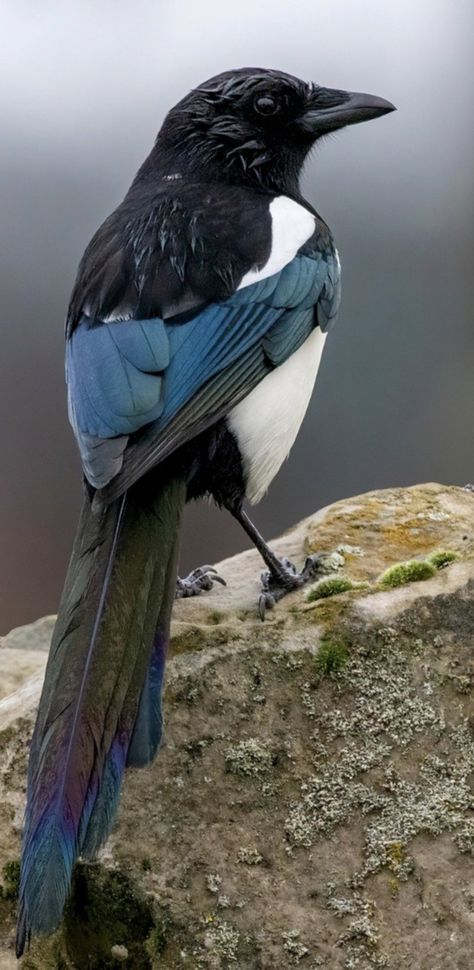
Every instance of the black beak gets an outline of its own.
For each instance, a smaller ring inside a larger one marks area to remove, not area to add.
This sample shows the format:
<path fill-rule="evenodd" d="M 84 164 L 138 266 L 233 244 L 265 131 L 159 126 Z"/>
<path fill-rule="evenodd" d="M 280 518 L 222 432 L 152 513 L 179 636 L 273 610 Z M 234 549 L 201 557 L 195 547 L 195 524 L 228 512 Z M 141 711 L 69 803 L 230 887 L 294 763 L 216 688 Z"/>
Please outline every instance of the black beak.
<path fill-rule="evenodd" d="M 348 125 L 364 122 L 396 110 L 395 106 L 390 102 L 379 97 L 363 93 L 342 91 L 326 88 L 316 87 L 307 109 L 300 119 L 300 124 L 304 131 L 316 137 Z"/>

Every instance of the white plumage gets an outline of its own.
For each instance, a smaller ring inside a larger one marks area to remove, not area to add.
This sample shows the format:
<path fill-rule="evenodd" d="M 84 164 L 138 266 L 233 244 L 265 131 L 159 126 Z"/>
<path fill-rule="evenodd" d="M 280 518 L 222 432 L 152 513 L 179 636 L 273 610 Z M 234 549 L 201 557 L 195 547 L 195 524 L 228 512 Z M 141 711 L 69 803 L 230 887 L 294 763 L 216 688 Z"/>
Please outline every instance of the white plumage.
<path fill-rule="evenodd" d="M 297 351 L 283 364 L 266 376 L 248 396 L 233 409 L 228 418 L 229 427 L 236 437 L 243 461 L 246 480 L 246 496 L 252 504 L 259 503 L 288 454 L 295 440 L 307 409 L 315 383 L 326 335 L 316 328 Z"/>
<path fill-rule="evenodd" d="M 288 454 L 295 440 L 307 409 L 314 386 L 326 336 L 317 327 L 297 351 L 286 361 L 265 377 L 249 395 L 232 410 L 228 417 L 228 425 L 236 438 L 243 461 L 246 481 L 246 496 L 253 505 L 260 501 Z M 269 259 L 261 270 L 251 270 L 244 277 L 239 288 L 249 285 L 278 272 L 293 259 L 298 251 L 314 232 L 315 218 L 309 211 L 284 195 L 274 199 L 270 205 L 272 220 L 272 245 Z"/>
<path fill-rule="evenodd" d="M 272 223 L 272 239 L 270 256 L 265 264 L 260 270 L 252 269 L 245 274 L 238 288 L 241 289 L 277 273 L 294 258 L 298 251 L 313 234 L 315 229 L 315 216 L 305 208 L 286 196 L 278 196 L 272 200 L 269 207 Z"/>

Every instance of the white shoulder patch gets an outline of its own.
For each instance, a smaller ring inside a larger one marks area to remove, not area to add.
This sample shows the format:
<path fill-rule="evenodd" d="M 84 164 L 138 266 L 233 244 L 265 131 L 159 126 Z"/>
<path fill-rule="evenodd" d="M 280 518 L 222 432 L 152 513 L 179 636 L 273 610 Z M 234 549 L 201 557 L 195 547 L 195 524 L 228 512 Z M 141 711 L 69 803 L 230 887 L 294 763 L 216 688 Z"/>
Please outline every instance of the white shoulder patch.
<path fill-rule="evenodd" d="M 302 245 L 313 235 L 315 227 L 315 216 L 298 203 L 285 196 L 278 196 L 271 202 L 269 207 L 272 223 L 272 236 L 270 256 L 265 264 L 260 270 L 252 269 L 245 274 L 238 288 L 241 289 L 277 273 L 292 260 Z"/>

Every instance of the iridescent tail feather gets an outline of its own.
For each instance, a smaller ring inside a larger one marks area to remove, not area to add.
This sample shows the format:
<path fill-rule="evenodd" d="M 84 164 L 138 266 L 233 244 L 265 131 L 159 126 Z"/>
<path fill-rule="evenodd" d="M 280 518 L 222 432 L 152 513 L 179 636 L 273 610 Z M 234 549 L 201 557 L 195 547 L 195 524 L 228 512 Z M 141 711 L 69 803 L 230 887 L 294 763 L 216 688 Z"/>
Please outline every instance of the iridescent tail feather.
<path fill-rule="evenodd" d="M 95 508 L 89 496 L 85 497 L 54 633 L 30 752 L 27 799 L 21 869 L 17 953 L 20 957 L 33 934 L 49 934 L 58 927 L 69 892 L 74 862 L 79 855 L 94 857 L 109 835 L 117 810 L 123 773 L 127 764 L 146 764 L 156 753 L 161 735 L 161 694 L 171 611 L 176 581 L 178 539 L 186 485 L 180 476 L 159 484 L 151 473 L 110 505 Z"/>

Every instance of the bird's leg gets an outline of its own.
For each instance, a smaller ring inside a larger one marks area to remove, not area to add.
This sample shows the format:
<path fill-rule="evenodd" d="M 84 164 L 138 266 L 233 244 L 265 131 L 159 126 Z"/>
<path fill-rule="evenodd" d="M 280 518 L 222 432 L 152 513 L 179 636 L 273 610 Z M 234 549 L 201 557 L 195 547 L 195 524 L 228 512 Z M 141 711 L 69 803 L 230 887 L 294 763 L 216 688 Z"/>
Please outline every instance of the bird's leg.
<path fill-rule="evenodd" d="M 323 553 L 313 555 L 307 558 L 303 569 L 299 573 L 291 561 L 285 557 L 280 560 L 268 545 L 243 509 L 239 507 L 230 510 L 251 539 L 269 569 L 261 574 L 262 591 L 259 600 L 259 614 L 263 621 L 266 610 L 273 608 L 276 602 L 295 589 L 325 573 L 326 567 L 327 554 Z"/>
<path fill-rule="evenodd" d="M 175 598 L 186 598 L 192 596 L 200 595 L 202 592 L 211 590 L 216 582 L 226 586 L 225 580 L 219 575 L 214 567 L 210 565 L 205 565 L 192 570 L 185 579 L 178 577 L 176 587 Z"/>

